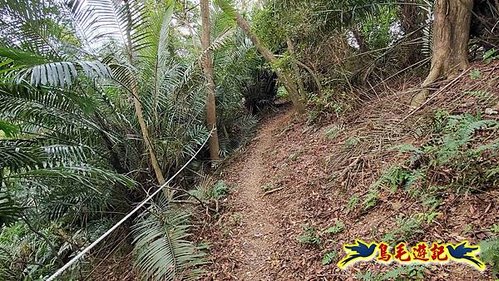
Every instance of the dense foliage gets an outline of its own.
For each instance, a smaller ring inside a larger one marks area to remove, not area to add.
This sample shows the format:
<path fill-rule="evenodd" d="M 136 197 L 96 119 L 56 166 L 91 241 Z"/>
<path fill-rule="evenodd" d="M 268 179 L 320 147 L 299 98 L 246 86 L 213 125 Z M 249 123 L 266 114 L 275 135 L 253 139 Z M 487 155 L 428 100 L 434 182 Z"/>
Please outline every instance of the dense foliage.
<path fill-rule="evenodd" d="M 0 280 L 43 280 L 107 230 L 134 206 L 158 187 L 158 170 L 168 178 L 187 162 L 210 134 L 205 122 L 206 84 L 201 65 L 204 54 L 199 41 L 200 19 L 197 1 L 151 0 L 1 0 L 0 5 L 0 260 Z M 226 157 L 249 139 L 258 119 L 253 114 L 274 100 L 276 94 L 285 99 L 287 94 L 275 73 L 287 73 L 305 94 L 310 124 L 345 113 L 382 92 L 387 81 L 428 69 L 431 52 L 432 1 L 298 0 L 262 0 L 262 6 L 242 14 L 251 19 L 252 29 L 265 46 L 277 56 L 277 62 L 266 62 L 236 22 L 227 7 L 239 7 L 236 1 L 219 0 L 212 8 L 212 46 L 215 72 L 217 123 L 221 157 Z M 208 151 L 204 149 L 173 184 L 175 192 L 166 193 L 147 205 L 144 211 L 107 240 L 107 246 L 65 273 L 65 278 L 82 279 L 90 274 L 92 259 L 109 252 L 122 241 L 131 244 L 136 274 L 146 280 L 167 280 L 194 279 L 201 273 L 200 266 L 205 262 L 204 253 L 189 238 L 189 207 L 176 203 L 192 196 L 202 202 L 217 199 L 227 193 L 224 183 L 210 183 L 208 190 L 192 189 L 211 164 L 207 159 Z M 418 181 L 425 189 L 425 178 L 441 176 L 440 170 L 452 171 L 455 176 L 441 181 L 458 189 L 477 183 L 487 188 L 497 184 L 497 140 L 486 145 L 472 145 L 476 133 L 498 129 L 497 121 L 483 120 L 478 116 L 451 116 L 445 112 L 433 142 L 419 147 L 405 147 L 418 162 L 418 167 L 394 167 L 388 177 L 396 188 L 405 183 Z M 495 30 L 486 20 L 499 14 L 495 6 L 490 5 L 477 13 L 485 18 L 483 25 L 475 21 L 476 37 L 471 46 L 491 60 L 496 58 Z"/>
<path fill-rule="evenodd" d="M 2 25 L 0 55 L 2 77 L 0 87 L 0 154 L 1 216 L 3 227 L 0 239 L 2 249 L 0 279 L 9 280 L 44 278 L 110 227 L 119 215 L 146 196 L 146 191 L 155 187 L 155 180 L 141 135 L 140 118 L 145 120 L 152 145 L 162 171 L 170 176 L 190 158 L 209 133 L 204 124 L 204 80 L 198 62 L 202 54 L 195 32 L 198 26 L 181 23 L 187 17 L 196 17 L 196 12 L 183 12 L 188 8 L 172 2 L 138 1 L 2 1 L 0 8 Z M 255 124 L 255 118 L 247 114 L 242 101 L 243 96 L 254 83 L 252 75 L 261 68 L 261 62 L 251 45 L 219 12 L 215 16 L 213 48 L 216 52 L 215 64 L 216 68 L 217 98 L 222 155 L 226 155 L 246 140 Z M 163 204 L 162 212 L 172 216 L 164 227 L 154 228 L 150 224 L 163 224 L 156 215 L 142 215 L 134 229 L 138 268 L 148 276 L 159 277 L 168 274 L 178 279 L 178 272 L 197 256 L 192 244 L 176 242 L 163 250 L 180 264 L 171 271 L 156 271 L 160 265 L 143 256 L 142 246 L 155 237 L 174 235 L 170 239 L 175 241 L 185 236 L 183 228 L 171 232 L 168 227 L 185 221 L 185 216 Z M 133 106 L 133 98 L 139 99 L 143 112 L 139 116 Z M 195 161 L 191 166 L 192 172 L 202 172 L 202 161 Z M 194 173 L 186 172 L 184 184 L 192 183 Z"/>

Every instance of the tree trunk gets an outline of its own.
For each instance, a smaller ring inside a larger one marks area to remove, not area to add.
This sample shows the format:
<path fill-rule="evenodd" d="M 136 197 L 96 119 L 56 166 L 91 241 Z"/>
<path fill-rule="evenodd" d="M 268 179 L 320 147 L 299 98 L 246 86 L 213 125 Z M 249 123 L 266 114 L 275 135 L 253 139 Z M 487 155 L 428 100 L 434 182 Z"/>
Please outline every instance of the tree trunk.
<path fill-rule="evenodd" d="M 250 26 L 248 22 L 243 18 L 241 14 L 235 11 L 236 21 L 238 25 L 246 34 L 250 39 L 260 53 L 269 64 L 274 64 L 277 60 L 273 53 L 262 44 L 256 34 L 252 31 Z M 293 103 L 296 111 L 300 114 L 304 113 L 305 111 L 304 97 L 301 96 L 295 84 L 289 75 L 281 71 L 276 71 L 278 78 L 282 83 L 288 92 Z"/>
<path fill-rule="evenodd" d="M 468 68 L 469 64 L 468 57 L 468 46 L 473 5 L 473 0 L 437 0 L 435 4 L 434 12 L 432 56 L 431 69 L 429 74 L 421 87 L 426 88 L 440 78 L 447 78 L 456 74 Z M 429 89 L 425 89 L 413 99 L 411 106 L 420 106 L 426 99 L 429 93 Z"/>
<path fill-rule="evenodd" d="M 149 154 L 151 165 L 154 171 L 157 181 L 161 185 L 166 182 L 162 171 L 157 159 L 151 140 L 149 132 L 143 113 L 142 105 L 140 101 L 138 83 L 136 78 L 133 73 L 129 73 L 130 90 L 131 92 L 135 110 L 135 113 L 141 130 L 142 136 L 147 150 Z M 126 45 L 127 53 L 130 65 L 134 64 L 134 54 L 132 46 L 131 33 L 130 28 L 126 28 Z M 124 3 L 127 7 L 127 17 L 128 23 L 132 23 L 132 16 L 130 12 L 129 0 L 124 0 Z M 168 192 L 165 188 L 165 195 L 168 195 Z"/>
<path fill-rule="evenodd" d="M 143 116 L 143 112 L 141 103 L 139 99 L 137 83 L 134 77 L 131 77 L 132 84 L 131 87 L 136 116 L 138 120 L 142 135 L 142 137 L 145 143 L 146 149 L 148 151 L 152 168 L 153 168 L 156 178 L 159 184 L 162 185 L 165 181 L 161 168 L 157 160 L 152 143 L 150 137 L 148 129 Z"/>
<path fill-rule="evenodd" d="M 209 145 L 210 157 L 212 161 L 216 161 L 220 159 L 219 154 L 219 143 L 217 130 L 216 105 L 215 94 L 216 90 L 214 81 L 212 52 L 210 48 L 211 40 L 210 35 L 211 31 L 210 16 L 210 5 L 209 0 L 201 0 L 200 5 L 201 9 L 202 29 L 201 43 L 204 54 L 203 57 L 203 69 L 207 85 L 207 100 L 206 104 L 207 124 L 209 129 L 213 131 L 209 141 Z"/>

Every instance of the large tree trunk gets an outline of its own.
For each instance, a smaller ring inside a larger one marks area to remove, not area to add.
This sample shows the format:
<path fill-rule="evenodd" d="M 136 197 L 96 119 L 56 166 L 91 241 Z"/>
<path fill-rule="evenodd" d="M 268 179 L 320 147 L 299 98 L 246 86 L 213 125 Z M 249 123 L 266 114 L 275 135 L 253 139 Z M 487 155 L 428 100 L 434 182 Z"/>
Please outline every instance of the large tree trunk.
<path fill-rule="evenodd" d="M 435 4 L 434 13 L 432 59 L 430 72 L 426 79 L 421 87 L 426 88 L 440 78 L 448 78 L 468 68 L 469 64 L 468 57 L 468 46 L 473 5 L 473 0 L 437 0 Z M 412 102 L 412 106 L 418 106 L 425 102 L 428 95 L 429 91 L 425 89 L 415 97 Z"/>
<path fill-rule="evenodd" d="M 241 14 L 234 10 L 236 17 L 236 21 L 238 25 L 246 34 L 250 39 L 260 53 L 269 64 L 274 64 L 277 60 L 273 53 L 263 45 L 259 39 L 256 35 L 252 30 L 248 22 L 243 18 Z M 278 78 L 287 90 L 292 101 L 296 111 L 301 114 L 305 112 L 305 97 L 301 95 L 296 85 L 291 77 L 285 73 L 281 71 L 276 71 Z"/>
<path fill-rule="evenodd" d="M 213 131 L 209 141 L 209 145 L 210 157 L 212 161 L 220 160 L 219 153 L 219 142 L 217 130 L 216 105 L 215 94 L 216 90 L 214 80 L 212 51 L 210 48 L 211 42 L 210 5 L 209 0 L 201 0 L 200 5 L 201 9 L 202 29 L 201 43 L 204 54 L 203 57 L 203 69 L 207 85 L 207 100 L 206 104 L 207 124 L 209 129 Z"/>

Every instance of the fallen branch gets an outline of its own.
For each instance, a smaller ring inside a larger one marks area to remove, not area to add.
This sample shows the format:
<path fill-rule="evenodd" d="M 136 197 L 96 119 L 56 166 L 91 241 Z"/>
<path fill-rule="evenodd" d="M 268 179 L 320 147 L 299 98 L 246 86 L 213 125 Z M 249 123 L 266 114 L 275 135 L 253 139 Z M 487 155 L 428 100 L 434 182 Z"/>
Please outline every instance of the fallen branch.
<path fill-rule="evenodd" d="M 338 179 L 339 180 L 343 181 L 346 175 L 350 170 L 351 169 L 355 166 L 356 166 L 358 162 L 362 159 L 362 156 L 357 156 L 354 161 L 350 163 L 347 167 L 343 169 L 343 171 L 339 174 Z"/>
<path fill-rule="evenodd" d="M 441 93 L 448 88 L 453 85 L 461 78 L 466 74 L 468 73 L 468 71 L 472 68 L 468 68 L 468 69 L 464 71 L 458 76 L 451 81 L 435 93 L 422 104 L 413 110 L 405 117 L 397 124 L 399 124 L 403 122 L 413 115 L 422 108 L 435 98 Z"/>
<path fill-rule="evenodd" d="M 286 187 L 282 187 L 278 188 L 265 192 L 263 196 L 267 196 L 268 195 L 276 192 L 281 190 L 285 188 Z"/>
<path fill-rule="evenodd" d="M 320 81 L 317 76 L 312 69 L 305 64 L 298 60 L 296 60 L 296 63 L 303 68 L 309 72 L 309 73 L 312 77 L 316 85 L 318 92 L 319 96 L 322 96 L 322 87 Z"/>

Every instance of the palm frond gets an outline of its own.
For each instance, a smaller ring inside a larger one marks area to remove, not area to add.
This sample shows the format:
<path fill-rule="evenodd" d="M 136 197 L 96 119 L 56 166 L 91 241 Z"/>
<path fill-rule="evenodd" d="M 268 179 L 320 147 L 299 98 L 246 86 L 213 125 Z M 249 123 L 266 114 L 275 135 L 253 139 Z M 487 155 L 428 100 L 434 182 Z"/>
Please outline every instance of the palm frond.
<path fill-rule="evenodd" d="M 0 140 L 0 169 L 8 168 L 12 172 L 16 172 L 25 169 L 35 169 L 42 166 L 43 162 L 47 160 L 47 156 L 41 147 L 34 145 L 32 141 L 14 140 Z"/>
<path fill-rule="evenodd" d="M 111 186 L 114 184 L 120 184 L 131 187 L 134 183 L 132 180 L 125 176 L 119 175 L 113 172 L 104 169 L 83 164 L 80 165 L 51 167 L 36 169 L 15 174 L 10 176 L 10 178 L 22 178 L 31 180 L 49 178 L 63 178 L 74 183 L 77 183 L 94 190 L 97 192 L 101 192 L 96 188 L 106 188 Z"/>
<path fill-rule="evenodd" d="M 188 222 L 189 215 L 183 211 L 168 208 L 167 202 L 163 200 L 162 206 L 153 205 L 149 209 L 150 214 L 143 214 L 133 227 L 134 241 L 134 251 L 136 255 L 135 266 L 142 275 L 144 280 L 195 280 L 198 275 L 202 272 L 198 267 L 204 263 L 204 254 L 191 242 L 186 239 L 189 237 L 188 231 L 189 227 Z"/>
<path fill-rule="evenodd" d="M 36 54 L 17 49 L 4 47 L 0 49 L 0 57 L 10 60 L 7 69 L 0 69 L 0 71 L 11 77 L 15 83 L 28 83 L 33 86 L 46 85 L 64 88 L 73 84 L 75 79 L 80 75 L 84 75 L 92 79 L 97 78 L 109 78 L 111 73 L 108 67 L 102 63 L 96 60 L 90 61 L 85 60 L 72 62 L 70 61 L 49 61 L 47 58 L 39 56 Z"/>
<path fill-rule="evenodd" d="M 69 39 L 72 32 L 68 22 L 61 16 L 58 2 L 47 0 L 36 0 L 32 1 L 14 0 L 5 0 L 0 2 L 0 11 L 3 16 L 0 19 L 3 28 L 0 33 L 3 43 L 11 47 L 18 47 L 52 59 L 61 57 L 64 46 L 64 39 Z"/>
<path fill-rule="evenodd" d="M 22 208 L 18 206 L 14 200 L 12 200 L 11 196 L 5 192 L 0 192 L 0 227 L 2 227 L 7 224 L 14 222 L 19 216 L 22 210 Z M 1 178 L 0 180 L 0 185 L 1 183 Z"/>
<path fill-rule="evenodd" d="M 15 136 L 19 131 L 19 127 L 6 121 L 4 121 L 0 119 L 0 130 L 3 134 L 5 137 L 10 138 Z"/>
<path fill-rule="evenodd" d="M 107 41 L 111 40 L 118 43 L 124 50 L 128 57 L 133 59 L 134 55 L 142 49 L 148 46 L 147 37 L 147 27 L 149 24 L 146 19 L 147 17 L 147 7 L 144 3 L 144 1 L 134 0 L 116 1 L 118 0 L 86 0 L 88 1 L 75 0 L 70 6 L 75 19 L 85 34 L 90 34 L 89 38 L 103 38 Z"/>

